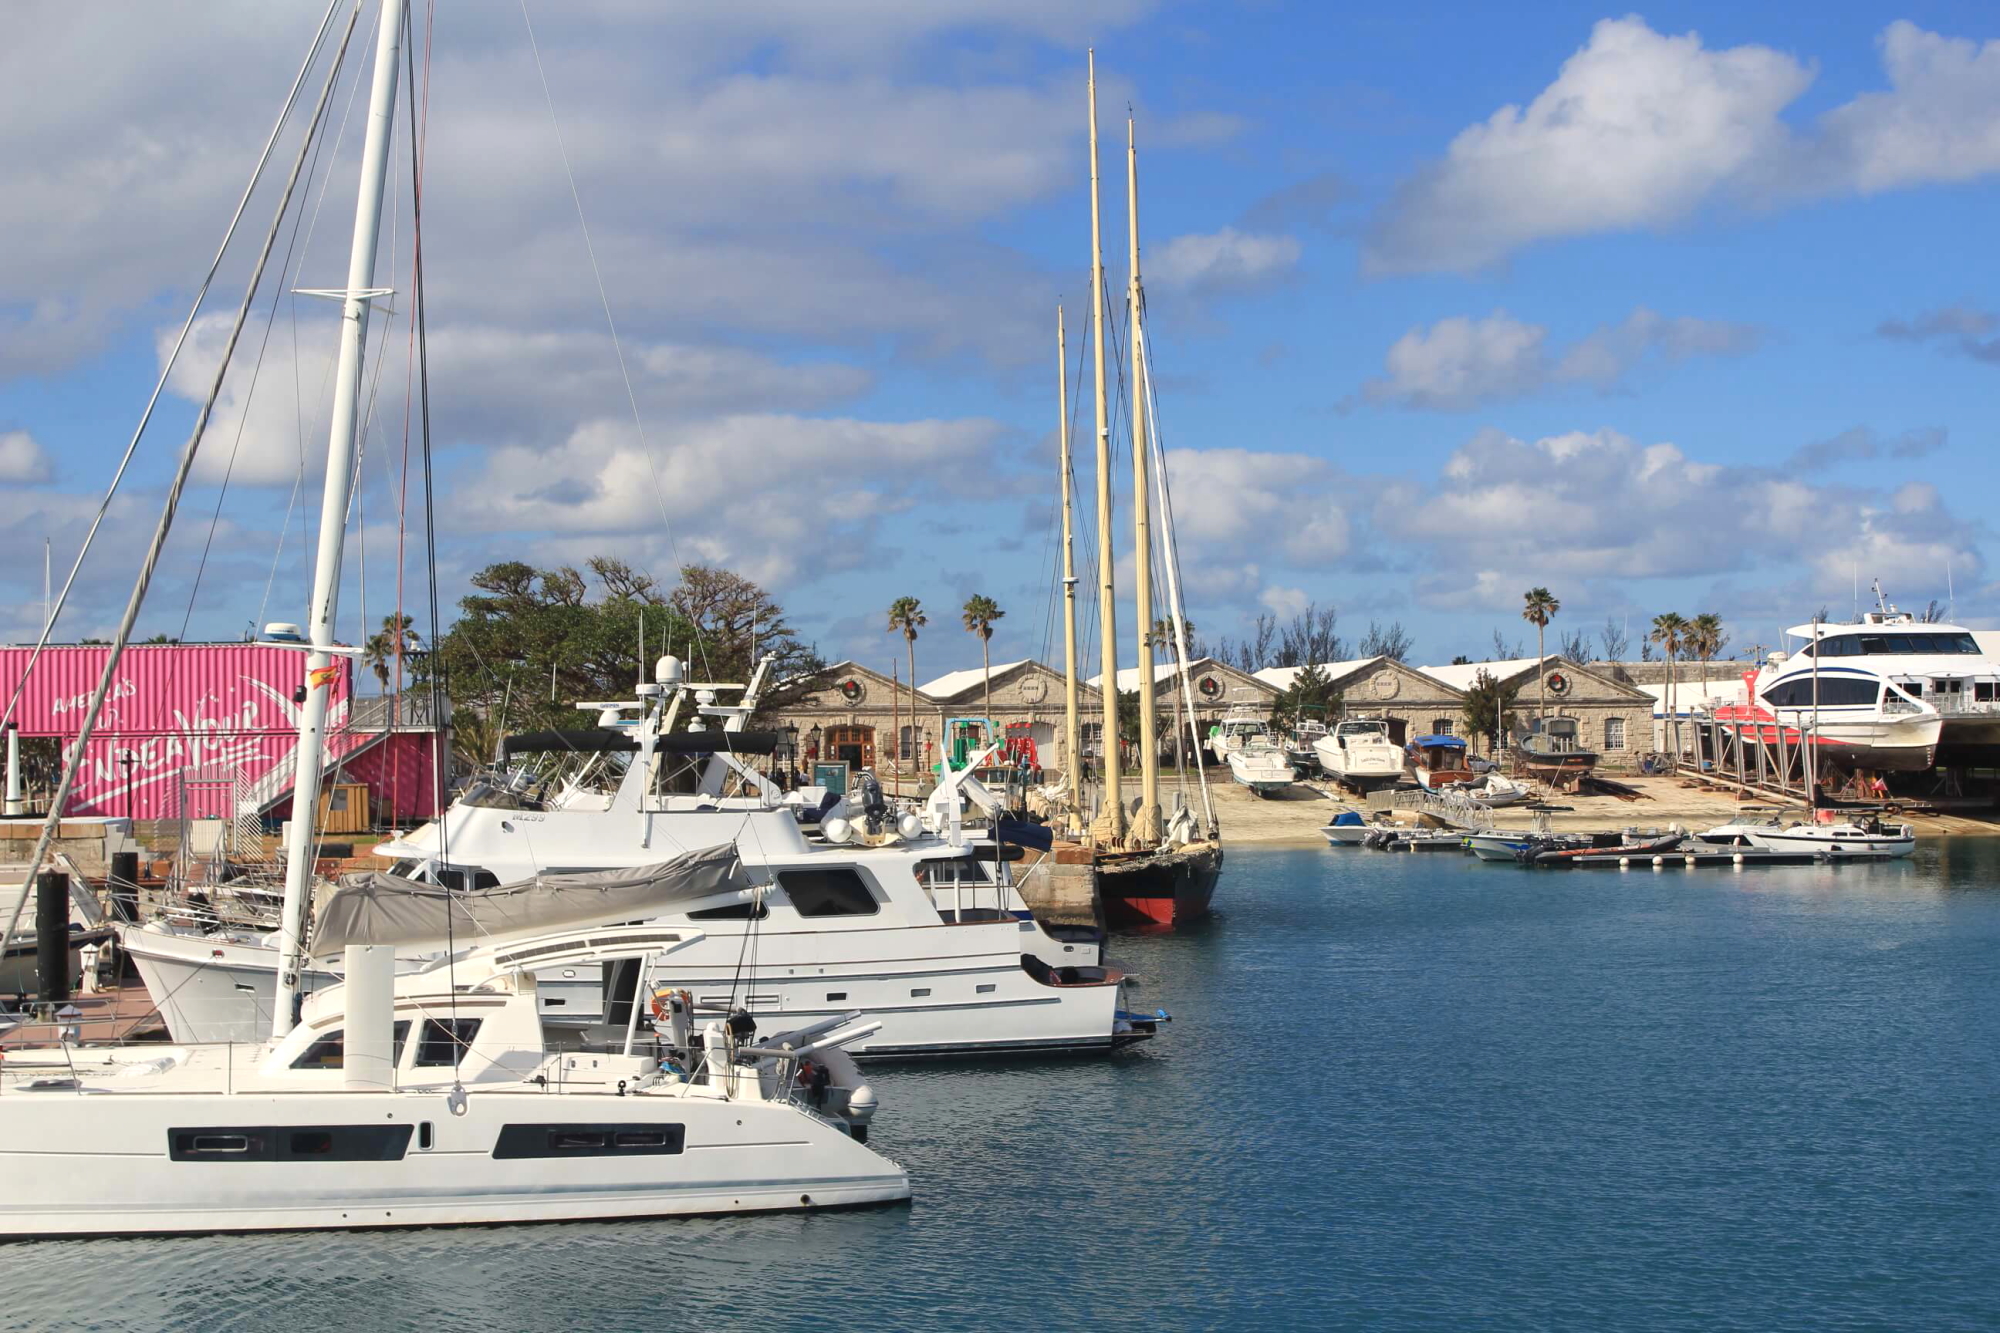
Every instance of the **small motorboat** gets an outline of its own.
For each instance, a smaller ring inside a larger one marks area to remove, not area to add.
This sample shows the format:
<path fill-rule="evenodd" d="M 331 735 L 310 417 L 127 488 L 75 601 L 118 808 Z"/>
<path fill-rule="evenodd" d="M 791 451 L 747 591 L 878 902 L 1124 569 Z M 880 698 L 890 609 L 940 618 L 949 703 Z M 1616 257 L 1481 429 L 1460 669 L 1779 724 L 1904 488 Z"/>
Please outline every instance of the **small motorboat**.
<path fill-rule="evenodd" d="M 1360 792 L 1396 784 L 1402 780 L 1406 765 L 1405 753 L 1390 739 L 1388 723 L 1380 719 L 1345 719 L 1336 723 L 1332 732 L 1321 736 L 1313 744 L 1313 751 L 1322 773 L 1344 787 Z"/>
<path fill-rule="evenodd" d="M 1474 776 L 1466 763 L 1467 743 L 1464 739 L 1448 735 L 1427 735 L 1414 738 L 1406 747 L 1417 781 L 1426 791 L 1440 792 L 1450 786 L 1470 782 Z"/>
<path fill-rule="evenodd" d="M 1283 746 L 1287 758 L 1293 767 L 1295 776 L 1303 778 L 1309 776 L 1317 767 L 1316 743 L 1327 735 L 1325 724 L 1315 719 L 1307 719 L 1295 723 Z"/>
<path fill-rule="evenodd" d="M 1481 783 L 1465 791 L 1468 798 L 1476 804 L 1489 809 L 1515 805 L 1527 800 L 1532 794 L 1532 786 L 1497 772 L 1489 772 Z"/>
<path fill-rule="evenodd" d="M 1359 846 L 1367 835 L 1369 827 L 1360 812 L 1351 809 L 1342 811 L 1320 830 L 1332 846 Z"/>
<path fill-rule="evenodd" d="M 1612 852 L 1633 857 L 1649 857 L 1677 852 L 1688 839 L 1684 831 L 1671 827 L 1666 833 L 1626 834 L 1614 845 L 1602 845 L 1593 840 L 1591 844 L 1579 846 L 1541 846 L 1524 849 L 1515 858 L 1523 864 L 1538 866 L 1559 866 L 1578 857 Z"/>
<path fill-rule="evenodd" d="M 1266 743 L 1228 751 L 1226 760 L 1234 781 L 1261 797 L 1267 797 L 1290 786 L 1295 778 L 1294 770 L 1284 751 L 1274 745 Z"/>
<path fill-rule="evenodd" d="M 1532 720 L 1528 732 L 1516 741 L 1516 752 L 1519 764 L 1528 774 L 1556 786 L 1570 786 L 1595 767 L 1599 756 L 1582 745 L 1578 720 L 1566 717 L 1544 717 Z"/>

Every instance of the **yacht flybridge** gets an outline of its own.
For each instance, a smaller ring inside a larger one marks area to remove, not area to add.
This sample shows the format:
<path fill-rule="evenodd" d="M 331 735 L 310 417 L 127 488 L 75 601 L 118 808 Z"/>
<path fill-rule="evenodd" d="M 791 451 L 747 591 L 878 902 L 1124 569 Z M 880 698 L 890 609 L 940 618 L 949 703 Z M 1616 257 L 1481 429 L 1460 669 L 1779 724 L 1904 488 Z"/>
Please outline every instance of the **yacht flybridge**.
<path fill-rule="evenodd" d="M 685 992 L 662 987 L 681 954 L 704 944 L 700 931 L 644 926 L 571 925 L 442 955 L 420 970 L 393 977 L 391 947 L 367 939 L 404 940 L 414 920 L 442 936 L 445 906 L 434 897 L 385 907 L 375 887 L 334 893 L 372 895 L 358 911 L 334 912 L 348 982 L 309 995 L 294 1029 L 277 1043 L 12 1050 L 0 1076 L 8 1132 L 0 1142 L 9 1188 L 0 1203 L 0 1237 L 456 1225 L 840 1207 L 908 1199 L 908 1174 L 864 1144 L 878 1102 L 842 1049 L 877 1027 L 853 1009 L 779 1032 L 743 1012 L 701 1018 Z M 535 968 L 623 966 L 622 1025 L 581 1032 L 551 1024 L 539 1005 Z M 554 911 L 592 915 L 589 894 L 573 894 Z M 547 918 L 547 901 L 523 916 Z"/>
<path fill-rule="evenodd" d="M 713 885 L 649 910 L 645 921 L 702 931 L 701 941 L 675 953 L 673 978 L 702 1007 L 808 1023 L 858 1008 L 881 1023 L 852 1049 L 867 1057 L 1107 1050 L 1151 1037 L 1158 1019 L 1124 1012 L 1125 977 L 1103 966 L 1096 939 L 1057 938 L 1036 921 L 1005 874 L 948 820 L 935 831 L 913 815 L 877 817 L 884 830 L 871 836 L 866 811 L 830 806 L 812 834 L 802 819 L 815 817 L 743 761 L 775 739 L 740 729 L 753 705 L 713 702 L 730 685 L 687 682 L 679 660 L 668 656 L 636 700 L 580 705 L 597 715 L 598 727 L 507 739 L 510 762 L 534 750 L 561 751 L 550 777 L 524 766 L 468 789 L 439 820 L 375 849 L 392 874 L 465 894 L 562 877 L 624 871 L 721 846 L 732 847 L 757 882 L 751 887 Z M 252 930 L 188 930 L 156 921 L 124 931 L 124 941 L 177 1041 L 253 1040 L 268 1028 L 278 960 L 272 937 Z M 605 971 L 570 964 L 537 967 L 539 1004 L 551 1022 L 584 1027 L 604 1017 Z M 725 718 L 715 730 L 675 730 L 689 702 L 702 718 Z M 325 987 L 337 979 L 330 965 L 308 971 L 305 988 Z M 405 949 L 398 965 L 413 970 L 429 959 Z M 750 788 L 748 796 L 722 795 L 732 777 Z"/>

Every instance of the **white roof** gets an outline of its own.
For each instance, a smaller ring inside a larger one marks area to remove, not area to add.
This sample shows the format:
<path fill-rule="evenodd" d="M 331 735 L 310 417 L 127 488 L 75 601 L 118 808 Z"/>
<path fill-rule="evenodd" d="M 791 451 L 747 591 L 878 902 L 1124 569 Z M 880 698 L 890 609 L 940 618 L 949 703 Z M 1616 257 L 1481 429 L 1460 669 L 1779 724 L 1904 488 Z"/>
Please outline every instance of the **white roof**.
<path fill-rule="evenodd" d="M 1540 659 L 1522 658 L 1517 659 L 1436 666 L 1424 666 L 1418 669 L 1461 693 L 1470 690 L 1482 670 L 1498 681 L 1504 681 L 1537 667 Z"/>
<path fill-rule="evenodd" d="M 1117 689 L 1122 692 L 1129 692 L 1137 689 L 1141 679 L 1138 667 L 1119 668 L 1117 675 Z M 1177 672 L 1173 661 L 1156 662 L 1154 676 L 1156 684 L 1176 676 Z M 1099 688 L 1103 677 L 1101 672 L 1089 678 L 1086 683 L 1093 688 Z M 1196 664 L 1190 663 L 1191 671 Z"/>
<path fill-rule="evenodd" d="M 919 686 L 920 692 L 938 699 L 950 698 L 974 686 L 983 684 L 986 673 L 980 668 L 972 668 L 946 674 Z M 1012 662 L 993 664 L 990 669 L 993 676 L 997 677 L 1034 659 L 1021 659 Z"/>
<path fill-rule="evenodd" d="M 1698 708 L 1743 704 L 1747 701 L 1744 683 L 1739 677 L 1726 679 L 1710 679 L 1705 688 L 1699 679 L 1681 681 L 1674 687 L 1675 713 L 1685 717 Z M 1631 687 L 1653 698 L 1655 717 L 1667 716 L 1666 704 L 1667 684 L 1637 684 Z"/>
<path fill-rule="evenodd" d="M 1281 691 L 1290 689 L 1297 677 L 1306 668 L 1298 667 L 1269 667 L 1254 673 L 1255 677 Z M 1382 659 L 1379 656 L 1338 662 L 1315 664 L 1318 671 L 1329 680 L 1338 679 L 1352 673 L 1362 667 Z"/>

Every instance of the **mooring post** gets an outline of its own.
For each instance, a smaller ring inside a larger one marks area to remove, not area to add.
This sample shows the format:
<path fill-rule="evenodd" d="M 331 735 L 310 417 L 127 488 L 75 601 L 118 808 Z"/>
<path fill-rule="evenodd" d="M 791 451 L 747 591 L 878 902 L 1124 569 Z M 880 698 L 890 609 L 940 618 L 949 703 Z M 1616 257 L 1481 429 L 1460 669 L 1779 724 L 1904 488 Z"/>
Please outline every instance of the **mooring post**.
<path fill-rule="evenodd" d="M 117 918 L 128 923 L 135 923 L 139 920 L 138 901 L 139 853 L 131 851 L 114 852 L 110 858 L 109 886 L 112 911 Z"/>
<path fill-rule="evenodd" d="M 51 1004 L 61 1004 L 70 998 L 70 983 L 68 962 L 70 906 L 68 876 L 62 872 L 44 871 L 38 876 L 36 911 L 37 965 L 40 999 Z"/>

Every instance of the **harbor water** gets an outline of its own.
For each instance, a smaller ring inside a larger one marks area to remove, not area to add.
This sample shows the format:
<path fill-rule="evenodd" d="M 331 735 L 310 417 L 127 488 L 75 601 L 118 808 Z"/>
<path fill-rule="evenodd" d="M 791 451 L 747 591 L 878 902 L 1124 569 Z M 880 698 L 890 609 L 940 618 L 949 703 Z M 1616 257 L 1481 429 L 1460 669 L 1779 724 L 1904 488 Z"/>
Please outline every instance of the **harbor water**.
<path fill-rule="evenodd" d="M 431 1328 L 1109 1328 L 1958 1329 L 2000 1325 L 2000 843 L 1925 843 L 1907 863 L 1751 870 L 1530 871 L 1447 856 L 1391 856 L 1351 849 L 1231 850 L 1212 922 L 1182 934 L 1118 940 L 1117 960 L 1144 980 L 1138 996 L 1175 1014 L 1159 1042 L 1106 1060 L 876 1070 L 885 1105 L 873 1142 L 912 1172 L 912 1206 L 853 1213 L 464 1230 L 38 1243 L 0 1247 L 0 1327 L 32 1329 Z"/>

